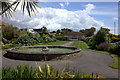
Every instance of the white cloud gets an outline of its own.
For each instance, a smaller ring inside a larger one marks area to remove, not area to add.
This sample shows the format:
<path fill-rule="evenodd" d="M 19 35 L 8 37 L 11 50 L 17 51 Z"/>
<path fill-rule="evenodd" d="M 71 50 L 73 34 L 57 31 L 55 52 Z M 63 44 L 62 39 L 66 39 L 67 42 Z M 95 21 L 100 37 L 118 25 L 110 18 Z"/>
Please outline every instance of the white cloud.
<path fill-rule="evenodd" d="M 61 7 L 62 8 L 68 7 L 70 3 L 68 2 L 64 2 L 66 3 L 61 3 L 59 4 Z"/>
<path fill-rule="evenodd" d="M 62 3 L 60 3 L 61 8 L 64 8 L 64 4 Z"/>
<path fill-rule="evenodd" d="M 89 5 L 85 5 L 86 9 L 85 11 L 89 13 L 90 13 L 91 10 L 96 8 L 95 7 L 93 4 L 87 4 Z"/>
<path fill-rule="evenodd" d="M 21 10 L 18 9 L 14 14 L 12 18 L 8 19 L 4 18 L 3 20 L 8 23 L 12 24 L 18 27 L 23 28 L 27 27 L 30 28 L 40 28 L 44 26 L 46 26 L 50 31 L 64 28 L 68 28 L 72 29 L 76 31 L 80 31 L 78 30 L 88 28 L 95 26 L 97 28 L 101 28 L 99 27 L 104 26 L 104 23 L 100 21 L 95 20 L 93 17 L 89 16 L 90 11 L 96 7 L 92 4 L 88 4 L 84 10 L 73 11 L 69 11 L 65 9 L 48 8 L 38 8 L 38 13 L 37 11 L 36 16 L 34 15 L 31 17 L 29 17 L 27 12 L 25 11 L 24 17 L 23 14 L 22 16 Z"/>
<path fill-rule="evenodd" d="M 112 20 L 113 20 L 115 21 L 119 19 L 116 17 L 115 16 Z"/>
<path fill-rule="evenodd" d="M 68 6 L 69 4 L 69 2 L 66 2 L 65 5 Z"/>

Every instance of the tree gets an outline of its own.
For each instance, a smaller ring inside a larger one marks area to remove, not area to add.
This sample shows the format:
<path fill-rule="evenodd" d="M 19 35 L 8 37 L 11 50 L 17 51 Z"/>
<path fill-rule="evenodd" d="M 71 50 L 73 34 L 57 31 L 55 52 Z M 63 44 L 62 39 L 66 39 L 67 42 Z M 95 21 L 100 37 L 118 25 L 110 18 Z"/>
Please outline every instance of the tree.
<path fill-rule="evenodd" d="M 36 0 L 31 1 L 33 2 L 28 2 L 25 0 L 17 0 L 12 3 L 8 2 L 4 2 L 0 1 L 0 5 L 2 8 L 1 7 L 2 12 L 0 12 L 0 15 L 4 15 L 4 13 L 6 17 L 8 15 L 9 16 L 13 16 L 11 15 L 13 11 L 15 11 L 18 6 L 20 3 L 21 2 L 22 2 L 21 9 L 23 12 L 23 14 L 25 9 L 26 9 L 30 17 L 32 15 L 30 14 L 35 14 L 35 12 L 37 9 L 38 6 L 39 8 L 38 4 L 39 3 L 34 1 Z M 15 6 L 13 9 L 14 4 Z"/>
<path fill-rule="evenodd" d="M 96 30 L 96 28 L 92 27 L 89 29 L 87 29 L 83 30 L 85 29 L 78 31 L 86 34 L 84 35 L 87 37 L 94 35 L 94 33 Z"/>
<path fill-rule="evenodd" d="M 11 25 L 6 25 L 8 26 L 2 26 L 2 32 L 3 38 L 8 39 L 6 40 L 10 40 L 18 38 L 19 35 L 18 28 Z"/>
<path fill-rule="evenodd" d="M 62 30 L 61 28 L 62 33 L 64 34 L 68 32 L 73 32 L 73 30 L 67 28 L 63 28 Z"/>
<path fill-rule="evenodd" d="M 100 30 L 106 32 L 106 34 L 109 33 L 110 29 L 101 27 Z"/>
<path fill-rule="evenodd" d="M 56 33 L 59 34 L 62 32 L 58 29 Z"/>
<path fill-rule="evenodd" d="M 49 33 L 46 27 L 44 25 L 42 28 L 42 33 L 45 34 L 49 34 Z"/>
<path fill-rule="evenodd" d="M 106 41 L 106 32 L 101 30 L 100 30 L 95 34 L 94 39 L 96 44 L 99 45 L 101 43 Z"/>

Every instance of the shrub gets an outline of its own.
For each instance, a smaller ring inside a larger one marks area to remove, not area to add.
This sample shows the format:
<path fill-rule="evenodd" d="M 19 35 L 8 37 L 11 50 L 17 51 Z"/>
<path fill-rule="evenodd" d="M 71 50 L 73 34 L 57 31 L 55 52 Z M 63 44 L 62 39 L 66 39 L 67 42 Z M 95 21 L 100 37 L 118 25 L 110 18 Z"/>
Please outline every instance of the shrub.
<path fill-rule="evenodd" d="M 41 79 L 44 80 L 63 80 L 63 78 L 68 78 L 66 79 L 70 78 L 74 78 L 76 76 L 69 73 L 71 72 L 64 71 L 67 69 L 65 67 L 61 72 L 58 68 L 58 70 L 55 70 L 52 68 L 46 63 L 45 67 L 46 68 L 42 69 L 41 68 L 37 63 L 39 70 L 39 71 L 36 69 L 32 69 L 34 68 L 27 66 L 29 65 L 21 65 L 14 68 L 13 69 L 5 67 L 7 68 L 4 68 L 3 66 L 2 73 L 2 78 L 5 79 L 9 78 L 13 78 L 17 80 L 32 79 L 37 78 L 41 80 Z"/>
<path fill-rule="evenodd" d="M 30 38 L 30 35 L 29 37 L 26 33 L 25 35 L 22 35 L 13 43 L 17 44 L 21 44 L 25 46 L 29 46 L 34 44 L 35 43 L 37 42 L 35 40 Z"/>
<path fill-rule="evenodd" d="M 117 44 L 112 43 L 114 44 L 111 44 L 109 51 L 111 53 L 112 53 L 116 50 L 114 49 L 116 45 Z"/>
<path fill-rule="evenodd" d="M 66 68 L 64 68 L 60 73 L 60 70 L 59 69 L 54 71 L 53 68 L 46 63 L 45 68 L 44 69 L 40 69 L 42 68 L 36 63 L 38 65 L 39 69 L 39 73 L 36 73 L 37 78 L 40 79 L 38 78 L 42 79 L 40 78 L 44 79 L 43 78 L 47 79 L 51 79 L 52 78 L 54 80 L 63 80 L 63 77 L 65 79 L 66 77 L 66 79 L 70 78 L 74 78 L 76 76 L 69 73 L 71 72 L 65 72 Z"/>
<path fill-rule="evenodd" d="M 120 41 L 112 45 L 109 51 L 114 54 L 116 54 L 120 55 Z"/>
<path fill-rule="evenodd" d="M 12 78 L 11 79 L 13 78 L 17 80 L 21 80 L 27 78 L 26 79 L 28 78 L 29 79 L 35 78 L 36 74 L 38 71 L 33 69 L 33 68 L 26 65 L 20 65 L 22 66 L 18 66 L 13 69 L 6 67 L 5 69 L 3 66 L 2 71 L 2 79 L 5 79 L 10 78 L 8 79 Z M 22 78 L 23 79 L 21 79 L 21 78 Z"/>
<path fill-rule="evenodd" d="M 106 41 L 106 32 L 99 30 L 94 37 L 95 43 L 98 45 L 101 43 Z"/>
<path fill-rule="evenodd" d="M 3 49 L 7 49 L 18 46 L 22 46 L 23 45 L 15 44 L 8 44 L 4 45 Z"/>
<path fill-rule="evenodd" d="M 8 42 L 8 40 L 4 38 L 2 38 L 2 42 L 5 44 L 9 43 Z"/>
<path fill-rule="evenodd" d="M 106 37 L 106 42 L 110 43 L 112 40 L 108 37 Z"/>
<path fill-rule="evenodd" d="M 18 38 L 19 34 L 18 36 L 19 31 L 18 33 L 18 28 L 11 25 L 6 25 L 8 26 L 2 26 L 2 33 L 3 37 L 7 39 L 8 40 L 15 39 L 13 38 Z"/>
<path fill-rule="evenodd" d="M 97 47 L 97 45 L 93 36 L 88 42 L 88 47 L 89 45 L 91 49 L 96 49 Z"/>
<path fill-rule="evenodd" d="M 33 36 L 33 39 L 37 41 L 37 43 L 42 43 L 43 39 L 40 35 L 41 34 L 35 34 L 37 35 Z"/>
<path fill-rule="evenodd" d="M 85 42 L 88 43 L 91 38 L 92 40 L 92 37 L 86 37 L 81 40 Z"/>
<path fill-rule="evenodd" d="M 104 43 L 99 44 L 97 48 L 97 50 L 105 51 L 109 51 L 111 44 L 107 42 L 102 42 Z"/>

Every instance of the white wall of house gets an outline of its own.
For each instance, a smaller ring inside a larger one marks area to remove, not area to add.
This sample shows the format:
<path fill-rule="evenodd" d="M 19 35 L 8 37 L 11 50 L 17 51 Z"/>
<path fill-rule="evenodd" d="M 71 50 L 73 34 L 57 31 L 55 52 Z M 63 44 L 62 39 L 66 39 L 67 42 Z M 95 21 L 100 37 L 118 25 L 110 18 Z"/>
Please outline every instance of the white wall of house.
<path fill-rule="evenodd" d="M 34 30 L 32 29 L 27 29 L 28 32 L 33 33 L 34 33 Z"/>

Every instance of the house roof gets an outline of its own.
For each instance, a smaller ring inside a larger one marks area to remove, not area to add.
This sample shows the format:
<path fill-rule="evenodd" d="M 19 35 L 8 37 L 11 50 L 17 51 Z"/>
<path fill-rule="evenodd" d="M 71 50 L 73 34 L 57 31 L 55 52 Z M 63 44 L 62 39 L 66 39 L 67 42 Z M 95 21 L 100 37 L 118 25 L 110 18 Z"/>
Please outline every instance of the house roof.
<path fill-rule="evenodd" d="M 65 35 L 84 35 L 84 33 L 80 32 L 69 32 L 65 33 Z"/>
<path fill-rule="evenodd" d="M 53 32 L 49 32 L 52 33 L 57 33 L 55 31 L 51 31 Z"/>
<path fill-rule="evenodd" d="M 37 32 L 41 32 L 43 30 L 41 29 L 32 29 Z"/>
<path fill-rule="evenodd" d="M 0 25 L 2 26 L 9 25 L 4 22 L 0 20 Z"/>

